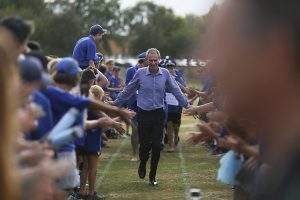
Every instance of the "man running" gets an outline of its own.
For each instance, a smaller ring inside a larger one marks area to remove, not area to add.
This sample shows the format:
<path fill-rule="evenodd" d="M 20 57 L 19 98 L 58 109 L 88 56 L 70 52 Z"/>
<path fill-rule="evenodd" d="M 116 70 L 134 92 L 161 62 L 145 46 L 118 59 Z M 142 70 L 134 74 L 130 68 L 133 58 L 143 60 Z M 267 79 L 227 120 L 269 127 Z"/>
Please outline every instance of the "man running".
<path fill-rule="evenodd" d="M 151 168 L 149 176 L 150 184 L 153 186 L 157 186 L 156 175 L 157 167 L 160 159 L 161 143 L 163 135 L 164 121 L 165 113 L 163 109 L 166 90 L 170 91 L 177 99 L 180 105 L 186 108 L 190 107 L 189 103 L 185 96 L 181 91 L 175 80 L 166 69 L 159 67 L 160 53 L 157 49 L 151 48 L 146 53 L 146 57 L 150 66 L 138 70 L 131 81 L 119 95 L 117 99 L 114 102 L 115 105 L 121 106 L 123 102 L 127 100 L 138 91 L 137 101 L 138 111 L 138 128 L 140 143 L 140 163 L 138 171 L 139 176 L 142 180 L 146 175 L 146 166 L 151 150 Z"/>

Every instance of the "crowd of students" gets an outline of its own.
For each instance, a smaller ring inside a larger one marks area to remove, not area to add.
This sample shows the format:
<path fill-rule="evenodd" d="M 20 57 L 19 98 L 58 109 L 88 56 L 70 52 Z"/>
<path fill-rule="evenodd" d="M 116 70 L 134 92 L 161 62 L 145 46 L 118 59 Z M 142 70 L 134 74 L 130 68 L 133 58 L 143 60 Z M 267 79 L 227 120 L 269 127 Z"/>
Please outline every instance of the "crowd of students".
<path fill-rule="evenodd" d="M 217 180 L 232 186 L 235 200 L 259 200 L 263 199 L 284 200 L 299 199 L 299 151 L 297 143 L 299 138 L 299 58 L 299 2 L 275 0 L 270 1 L 248 0 L 243 1 L 231 0 L 224 2 L 218 11 L 211 29 L 209 54 L 212 59 L 198 69 L 199 79 L 203 85 L 202 89 L 188 88 L 182 72 L 176 68 L 176 62 L 168 56 L 160 60 L 160 52 L 153 48 L 139 54 L 137 64 L 127 69 L 125 81 L 120 75 L 121 68 L 116 66 L 113 60 L 105 60 L 103 54 L 97 52 L 96 44 L 109 31 L 98 25 L 91 26 L 89 37 L 83 37 L 76 43 L 72 57 L 45 56 L 38 42 L 28 41 L 31 31 L 31 26 L 18 17 L 8 17 L 0 20 L 0 76 L 1 104 L 0 130 L 2 141 L 0 149 L 0 190 L 3 199 L 13 200 L 87 199 L 104 199 L 96 193 L 97 162 L 108 136 L 115 134 L 125 137 L 125 131 L 123 124 L 131 125 L 132 162 L 140 161 L 138 172 L 140 178 L 145 178 L 147 161 L 151 152 L 151 170 L 149 174 L 150 185 L 157 186 L 156 173 L 161 151 L 164 147 L 168 153 L 174 152 L 180 140 L 179 132 L 182 113 L 200 120 L 196 130 L 185 143 L 191 145 L 202 145 L 213 150 L 213 155 L 222 155 Z M 198 100 L 198 105 L 190 107 Z"/>

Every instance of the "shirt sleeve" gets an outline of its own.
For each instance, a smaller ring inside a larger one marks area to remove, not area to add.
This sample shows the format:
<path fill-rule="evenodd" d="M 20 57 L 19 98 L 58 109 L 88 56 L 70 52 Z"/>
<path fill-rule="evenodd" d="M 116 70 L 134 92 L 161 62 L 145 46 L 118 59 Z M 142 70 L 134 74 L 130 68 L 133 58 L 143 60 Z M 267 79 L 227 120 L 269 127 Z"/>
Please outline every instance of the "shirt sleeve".
<path fill-rule="evenodd" d="M 123 105 L 126 101 L 128 101 L 131 96 L 136 94 L 136 92 L 139 88 L 140 78 L 140 74 L 136 72 L 133 78 L 129 83 L 124 89 L 121 93 L 120 92 L 117 98 L 113 103 L 114 105 L 119 107 Z"/>
<path fill-rule="evenodd" d="M 185 96 L 182 92 L 174 78 L 169 74 L 167 74 L 168 78 L 167 76 L 167 82 L 166 87 L 167 85 L 167 91 L 169 91 L 175 96 L 178 101 L 180 105 L 181 106 L 186 108 L 190 105 L 189 104 L 186 97 Z"/>
<path fill-rule="evenodd" d="M 87 50 L 87 55 L 86 55 L 88 60 L 95 60 L 96 48 L 95 44 L 92 43 L 88 43 Z"/>
<path fill-rule="evenodd" d="M 80 110 L 81 111 L 85 109 L 91 102 L 92 101 L 88 98 L 83 97 L 70 94 L 54 88 L 49 87 L 49 88 L 46 89 L 42 91 L 49 99 L 51 103 L 52 101 L 56 103 L 56 105 L 59 104 L 60 106 L 64 106 L 65 105 L 69 107 L 74 107 Z"/>

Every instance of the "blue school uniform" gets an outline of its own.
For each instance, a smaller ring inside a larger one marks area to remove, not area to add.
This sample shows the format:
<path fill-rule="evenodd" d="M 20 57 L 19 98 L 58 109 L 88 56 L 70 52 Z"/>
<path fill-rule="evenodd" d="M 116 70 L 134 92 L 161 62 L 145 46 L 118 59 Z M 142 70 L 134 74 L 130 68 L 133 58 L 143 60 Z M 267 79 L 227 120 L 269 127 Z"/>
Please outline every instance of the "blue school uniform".
<path fill-rule="evenodd" d="M 40 91 L 37 90 L 33 92 L 33 102 L 37 104 L 42 107 L 42 108 L 44 112 L 46 114 L 38 119 L 38 124 L 37 129 L 28 135 L 27 139 L 32 140 L 38 140 L 40 139 L 50 131 L 53 127 L 53 121 L 52 110 L 50 102 L 45 95 L 40 92 Z"/>
<path fill-rule="evenodd" d="M 131 97 L 130 98 L 126 103 L 126 107 L 134 111 L 135 112 L 139 111 L 138 110 L 137 101 L 137 94 L 136 94 Z M 129 68 L 128 69 L 126 73 L 126 78 L 125 82 L 127 86 L 133 78 L 135 74 L 139 68 L 137 65 L 135 66 L 133 66 Z M 137 118 L 136 116 L 135 118 Z"/>
<path fill-rule="evenodd" d="M 85 139 L 84 150 L 88 152 L 97 152 L 101 151 L 101 146 L 102 134 L 102 130 L 100 127 L 96 127 L 98 128 L 95 128 L 87 130 L 87 135 L 86 133 Z M 88 114 L 88 120 L 96 120 L 100 117 L 98 117 L 93 113 L 95 112 L 89 111 Z"/>
<path fill-rule="evenodd" d="M 175 78 L 175 80 L 183 86 L 186 87 L 186 83 L 183 77 L 183 75 L 181 71 L 177 70 L 176 71 L 175 70 L 176 74 L 174 78 Z M 182 106 L 168 105 L 168 113 L 182 113 Z"/>
<path fill-rule="evenodd" d="M 120 77 L 114 77 L 112 76 L 109 80 L 110 84 L 109 87 L 112 88 L 119 88 L 121 84 L 122 80 Z M 110 92 L 110 97 L 113 99 L 111 100 L 115 100 L 117 97 L 119 93 L 120 92 Z"/>
<path fill-rule="evenodd" d="M 106 73 L 105 71 L 105 76 L 109 81 L 112 76 L 112 73 L 108 71 Z"/>
<path fill-rule="evenodd" d="M 89 60 L 91 60 L 95 61 L 96 49 L 96 45 L 94 40 L 92 36 L 88 36 L 90 37 L 84 37 L 77 41 L 73 53 L 73 58 L 78 62 L 79 66 L 83 69 L 87 68 L 89 65 Z"/>
<path fill-rule="evenodd" d="M 73 107 L 76 108 L 81 111 L 81 115 L 80 119 L 73 125 L 79 125 L 83 126 L 83 114 L 82 114 L 85 108 L 91 103 L 90 99 L 83 97 L 70 94 L 59 88 L 51 86 L 50 86 L 45 89 L 41 91 L 49 100 L 52 106 L 53 119 L 54 125 L 54 127 L 57 123 L 69 109 Z M 75 148 L 74 142 L 72 141 L 67 144 L 60 149 L 59 152 L 72 152 Z"/>

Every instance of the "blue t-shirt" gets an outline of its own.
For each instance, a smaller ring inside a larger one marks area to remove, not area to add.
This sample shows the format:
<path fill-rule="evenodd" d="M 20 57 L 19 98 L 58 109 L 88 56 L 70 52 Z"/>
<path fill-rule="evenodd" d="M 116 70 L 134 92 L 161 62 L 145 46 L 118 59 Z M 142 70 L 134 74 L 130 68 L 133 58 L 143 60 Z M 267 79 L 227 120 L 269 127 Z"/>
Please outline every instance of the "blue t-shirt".
<path fill-rule="evenodd" d="M 133 66 L 129 68 L 128 68 L 126 72 L 126 79 L 125 82 L 127 86 L 128 84 L 133 78 L 137 70 L 139 69 L 138 66 Z"/>
<path fill-rule="evenodd" d="M 109 81 L 112 76 L 112 73 L 108 71 L 105 73 L 106 78 L 107 78 Z"/>
<path fill-rule="evenodd" d="M 86 133 L 85 140 L 84 149 L 89 152 L 97 152 L 101 150 L 102 131 L 103 130 L 99 127 L 96 127 L 98 128 L 95 128 L 87 130 L 87 135 Z M 88 120 L 96 120 L 100 117 L 98 117 L 93 113 L 95 112 L 89 111 L 88 114 Z"/>
<path fill-rule="evenodd" d="M 126 103 L 126 107 L 136 112 L 138 111 L 137 100 L 137 95 L 133 95 Z M 138 66 L 133 66 L 129 68 L 128 69 L 126 72 L 126 78 L 125 82 L 127 86 L 129 83 L 133 78 L 137 70 L 139 69 Z"/>
<path fill-rule="evenodd" d="M 38 140 L 40 139 L 50 131 L 53 127 L 53 121 L 52 110 L 50 102 L 44 94 L 37 90 L 33 92 L 33 102 L 41 106 L 45 114 L 44 116 L 39 118 L 38 120 L 38 124 L 37 129 L 28 135 L 28 139 L 33 140 Z"/>
<path fill-rule="evenodd" d="M 54 125 L 54 127 L 57 123 L 69 109 L 73 107 L 83 112 L 86 107 L 91 103 L 90 99 L 84 97 L 72 95 L 59 88 L 51 86 L 50 86 L 45 89 L 41 91 L 49 100 L 52 106 L 53 119 Z M 69 152 L 74 150 L 75 148 L 74 142 L 70 142 L 70 143 L 62 147 L 59 151 L 62 152 Z M 83 125 L 83 120 L 82 115 L 79 120 L 73 125 Z"/>
<path fill-rule="evenodd" d="M 177 70 L 174 72 L 176 73 L 175 80 L 183 86 L 186 87 L 186 83 L 183 77 L 183 73 L 181 71 Z M 168 105 L 168 113 L 182 113 L 182 106 L 180 106 Z"/>
<path fill-rule="evenodd" d="M 88 67 L 89 65 L 89 60 L 91 60 L 95 61 L 96 49 L 96 45 L 94 40 L 91 35 L 90 37 L 84 37 L 77 41 L 77 42 L 74 48 L 73 54 L 73 58 L 78 62 L 80 67 L 83 69 Z"/>
<path fill-rule="evenodd" d="M 122 80 L 120 77 L 114 77 L 112 76 L 109 80 L 110 84 L 109 85 L 110 88 L 119 88 L 121 86 Z M 115 100 L 117 97 L 119 93 L 120 92 L 110 92 L 110 98 L 111 96 L 112 100 Z"/>

